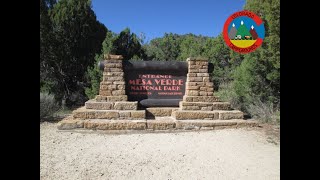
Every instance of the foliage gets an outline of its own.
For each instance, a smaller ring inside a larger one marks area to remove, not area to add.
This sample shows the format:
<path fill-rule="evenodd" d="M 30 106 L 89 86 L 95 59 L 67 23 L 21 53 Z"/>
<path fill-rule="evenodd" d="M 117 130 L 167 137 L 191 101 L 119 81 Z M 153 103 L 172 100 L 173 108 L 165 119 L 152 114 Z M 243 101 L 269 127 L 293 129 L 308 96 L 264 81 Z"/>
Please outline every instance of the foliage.
<path fill-rule="evenodd" d="M 40 120 L 46 117 L 50 117 L 51 116 L 57 111 L 58 111 L 59 107 L 54 98 L 54 96 L 47 93 L 40 93 Z"/>
<path fill-rule="evenodd" d="M 215 96 L 217 96 L 221 99 L 220 100 L 228 102 L 231 104 L 231 108 L 236 109 L 241 109 L 242 107 L 242 105 L 237 94 L 234 89 L 234 85 L 233 81 L 227 83 L 225 82 L 221 83 L 219 87 L 219 91 L 215 92 Z"/>
<path fill-rule="evenodd" d="M 117 54 L 119 53 L 125 57 L 123 58 L 127 60 L 130 59 L 138 60 L 140 59 L 144 59 L 146 55 L 145 54 L 141 44 L 144 40 L 137 38 L 137 35 L 133 33 L 130 33 L 130 29 L 126 28 L 119 34 L 112 33 L 111 31 L 108 31 L 104 40 L 102 44 L 102 50 L 100 54 L 96 54 L 95 59 L 95 66 L 91 67 L 88 67 L 86 78 L 89 85 L 85 89 L 85 93 L 89 99 L 93 99 L 97 95 L 99 91 L 100 83 L 102 80 L 102 71 L 98 68 L 97 64 L 103 59 L 103 55 L 111 53 L 112 54 Z"/>
<path fill-rule="evenodd" d="M 135 56 L 137 58 L 145 59 L 146 57 L 145 53 L 140 43 L 140 40 L 135 33 L 131 33 L 129 28 L 127 28 L 120 32 L 120 34 L 113 40 L 112 44 L 111 53 L 114 54 L 118 54 L 123 56 L 125 60 L 127 60 L 131 59 Z"/>
<path fill-rule="evenodd" d="M 145 47 L 147 51 L 148 60 L 161 60 L 166 61 L 171 60 L 175 60 L 178 58 L 180 51 L 180 39 L 181 39 L 179 35 L 171 33 L 165 33 L 163 38 L 156 38 L 150 41 L 150 43 Z"/>
<path fill-rule="evenodd" d="M 66 99 L 72 104 L 79 100 L 76 96 L 86 96 L 91 99 L 98 93 L 100 82 L 102 78 L 102 72 L 97 68 L 97 63 L 103 59 L 103 54 L 122 54 L 125 60 L 156 60 L 169 61 L 173 60 L 184 61 L 189 57 L 207 57 L 214 66 L 212 77 L 216 94 L 221 96 L 222 100 L 229 101 L 234 108 L 243 110 L 260 119 L 277 119 L 280 108 L 280 0 L 247 0 L 244 9 L 252 11 L 261 17 L 264 23 L 266 32 L 262 46 L 252 53 L 244 55 L 232 51 L 225 43 L 221 34 L 216 37 L 209 37 L 190 34 L 180 35 L 172 33 L 165 33 L 163 37 L 153 39 L 145 44 L 145 34 L 136 35 L 126 28 L 118 34 L 108 31 L 106 27 L 97 21 L 89 0 L 40 0 L 40 91 L 53 93 L 58 100 Z"/>
<path fill-rule="evenodd" d="M 253 103 L 248 105 L 247 109 L 249 113 L 250 114 L 251 114 L 253 118 L 258 119 L 263 122 L 270 123 L 280 124 L 280 111 L 275 110 L 272 103 L 268 102 L 263 102 L 259 99 L 256 99 Z"/>
<path fill-rule="evenodd" d="M 263 20 L 265 24 L 266 32 L 266 36 L 262 45 L 258 50 L 245 56 L 243 63 L 246 63 L 245 68 L 246 70 L 237 69 L 241 72 L 235 74 L 246 76 L 244 77 L 239 77 L 236 80 L 238 85 L 237 89 L 240 89 L 244 82 L 246 88 L 251 90 L 252 96 L 258 96 L 263 102 L 268 103 L 273 103 L 275 108 L 280 108 L 280 0 L 269 1 L 261 0 L 256 1 L 248 0 L 245 9 L 251 10 L 259 15 Z"/>
<path fill-rule="evenodd" d="M 93 66 L 95 54 L 101 50 L 101 44 L 105 36 L 107 30 L 105 26 L 96 20 L 96 16 L 91 8 L 91 1 L 87 0 L 60 0 L 49 10 L 50 22 L 47 18 L 45 21 L 51 24 L 50 31 L 50 39 L 46 40 L 49 53 L 45 52 L 40 55 L 48 54 L 49 57 L 40 58 L 40 62 L 43 68 L 41 72 L 43 85 L 52 81 L 49 93 L 50 92 L 55 93 L 57 99 L 60 101 L 65 99 L 69 105 L 75 102 L 72 99 L 73 94 L 85 95 L 83 86 L 85 73 L 88 67 Z"/>

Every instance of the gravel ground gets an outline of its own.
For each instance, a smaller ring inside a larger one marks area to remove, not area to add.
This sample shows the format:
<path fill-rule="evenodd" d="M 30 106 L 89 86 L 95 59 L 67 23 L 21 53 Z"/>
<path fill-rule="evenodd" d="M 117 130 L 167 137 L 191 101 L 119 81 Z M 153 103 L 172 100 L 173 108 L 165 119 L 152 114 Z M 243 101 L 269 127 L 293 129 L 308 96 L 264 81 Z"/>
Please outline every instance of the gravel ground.
<path fill-rule="evenodd" d="M 255 180 L 271 180 L 280 179 L 280 144 L 270 140 L 263 132 L 255 130 L 237 129 L 229 129 L 208 131 L 192 132 L 121 134 L 91 133 L 65 132 L 58 131 L 55 123 L 44 122 L 40 124 L 40 175 L 42 180 L 48 179 L 53 180 L 69 179 L 73 180 L 126 179 L 223 179 L 246 180 L 250 179 Z"/>

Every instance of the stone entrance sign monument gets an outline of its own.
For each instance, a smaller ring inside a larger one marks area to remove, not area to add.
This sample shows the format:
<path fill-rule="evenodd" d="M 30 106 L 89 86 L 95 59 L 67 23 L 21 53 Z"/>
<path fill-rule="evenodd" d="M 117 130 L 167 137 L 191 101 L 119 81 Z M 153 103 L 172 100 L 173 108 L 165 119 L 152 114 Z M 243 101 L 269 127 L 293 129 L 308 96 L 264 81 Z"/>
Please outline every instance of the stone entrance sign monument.
<path fill-rule="evenodd" d="M 243 112 L 231 109 L 230 103 L 220 101 L 219 97 L 214 95 L 214 85 L 210 77 L 213 68 L 206 58 L 188 58 L 186 62 L 170 61 L 133 61 L 123 60 L 122 55 L 104 55 L 104 61 L 100 62 L 99 66 L 103 73 L 103 79 L 100 85 L 99 94 L 93 99 L 86 102 L 84 107 L 75 110 L 70 117 L 66 118 L 59 123 L 58 129 L 74 129 L 78 128 L 83 129 L 108 130 L 160 130 L 181 129 L 185 130 L 194 129 L 214 129 L 228 127 L 256 126 L 257 122 L 247 120 L 243 120 Z"/>

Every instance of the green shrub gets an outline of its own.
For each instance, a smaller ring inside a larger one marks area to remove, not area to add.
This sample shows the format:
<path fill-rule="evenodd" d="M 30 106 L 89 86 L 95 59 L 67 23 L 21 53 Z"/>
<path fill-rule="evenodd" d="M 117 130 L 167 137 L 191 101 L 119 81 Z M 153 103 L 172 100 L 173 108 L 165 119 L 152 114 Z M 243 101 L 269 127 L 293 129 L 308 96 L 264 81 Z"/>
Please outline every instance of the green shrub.
<path fill-rule="evenodd" d="M 219 91 L 215 92 L 215 95 L 219 96 L 222 101 L 225 101 L 230 102 L 232 108 L 235 109 L 241 110 L 246 113 L 248 113 L 251 117 L 263 122 L 279 124 L 280 122 L 280 111 L 277 105 L 276 107 L 273 102 L 267 101 L 262 101 L 260 97 L 251 93 L 249 93 L 251 89 L 240 89 L 242 88 L 236 89 L 235 86 L 235 81 L 227 83 L 222 83 L 219 88 Z M 239 90 L 243 92 L 245 91 L 248 93 L 239 93 Z M 236 85 L 240 85 L 242 84 L 238 84 Z"/>
<path fill-rule="evenodd" d="M 248 113 L 254 118 L 263 122 L 270 123 L 274 123 L 279 124 L 280 122 L 280 111 L 279 111 L 274 108 L 272 103 L 263 102 L 259 99 L 256 100 L 252 102 L 254 103 L 248 105 L 246 109 L 247 109 Z"/>
<path fill-rule="evenodd" d="M 235 85 L 231 82 L 227 83 L 221 83 L 219 87 L 219 91 L 215 92 L 215 95 L 219 96 L 222 101 L 225 101 L 230 102 L 232 108 L 235 109 L 241 109 L 242 105 L 237 94 L 236 93 L 233 87 Z"/>
<path fill-rule="evenodd" d="M 59 110 L 59 106 L 56 102 L 53 95 L 47 94 L 49 93 L 41 93 L 40 91 L 40 120 L 46 117 L 51 117 L 55 112 Z"/>

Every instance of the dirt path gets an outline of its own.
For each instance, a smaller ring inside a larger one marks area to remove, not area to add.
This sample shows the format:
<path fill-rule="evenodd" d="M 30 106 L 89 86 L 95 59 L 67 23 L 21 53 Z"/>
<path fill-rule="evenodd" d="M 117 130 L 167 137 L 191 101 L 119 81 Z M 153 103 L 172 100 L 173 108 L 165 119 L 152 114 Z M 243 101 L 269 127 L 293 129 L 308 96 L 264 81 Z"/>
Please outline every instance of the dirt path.
<path fill-rule="evenodd" d="M 190 179 L 236 179 L 273 180 L 280 179 L 280 145 L 266 136 L 262 131 L 241 129 L 231 129 L 207 131 L 196 132 L 162 133 L 126 134 L 116 135 L 96 133 L 81 133 L 61 132 L 57 131 L 55 123 L 49 123 L 45 122 L 40 124 L 40 131 L 41 135 L 40 144 L 40 174 L 42 180 L 68 179 L 72 180 L 103 179 Z"/>

